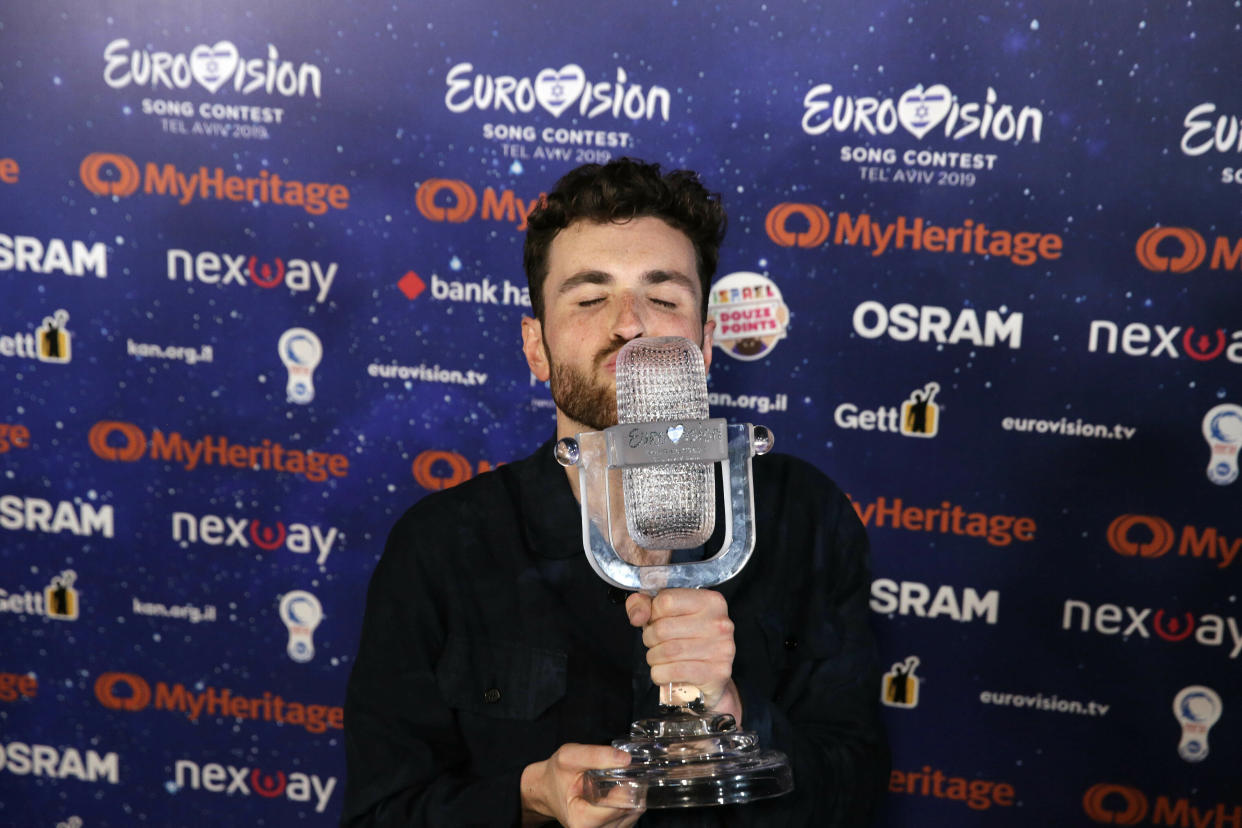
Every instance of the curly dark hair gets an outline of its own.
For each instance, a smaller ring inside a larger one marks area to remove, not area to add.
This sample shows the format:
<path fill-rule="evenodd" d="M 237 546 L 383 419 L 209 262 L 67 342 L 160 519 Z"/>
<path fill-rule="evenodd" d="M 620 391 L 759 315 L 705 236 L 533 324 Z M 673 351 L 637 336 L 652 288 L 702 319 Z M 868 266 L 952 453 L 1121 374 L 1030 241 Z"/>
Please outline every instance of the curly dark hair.
<path fill-rule="evenodd" d="M 533 312 L 536 318 L 543 322 L 544 304 L 542 291 L 548 272 L 548 256 L 551 243 L 559 232 L 579 220 L 597 223 L 624 222 L 638 217 L 655 216 L 685 234 L 694 246 L 698 273 L 702 287 L 701 319 L 706 319 L 710 283 L 716 272 L 719 248 L 725 234 L 727 219 L 719 194 L 710 193 L 699 180 L 698 174 L 688 170 L 677 170 L 661 175 L 659 164 L 623 157 L 603 165 L 589 164 L 575 168 L 561 178 L 553 189 L 529 215 L 523 258 Z"/>

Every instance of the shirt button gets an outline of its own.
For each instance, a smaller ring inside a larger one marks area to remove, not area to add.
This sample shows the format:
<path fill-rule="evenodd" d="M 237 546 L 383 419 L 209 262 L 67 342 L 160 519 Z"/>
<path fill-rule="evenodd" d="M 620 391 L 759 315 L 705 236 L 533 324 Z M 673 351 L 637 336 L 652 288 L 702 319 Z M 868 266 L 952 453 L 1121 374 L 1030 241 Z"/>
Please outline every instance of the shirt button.
<path fill-rule="evenodd" d="M 785 639 L 783 643 L 786 650 L 791 651 L 796 650 L 799 645 L 798 638 L 791 636 Z"/>
<path fill-rule="evenodd" d="M 492 704 L 497 703 L 501 697 L 501 691 L 497 688 L 491 688 L 486 691 L 483 696 L 483 700 L 487 703 Z"/>

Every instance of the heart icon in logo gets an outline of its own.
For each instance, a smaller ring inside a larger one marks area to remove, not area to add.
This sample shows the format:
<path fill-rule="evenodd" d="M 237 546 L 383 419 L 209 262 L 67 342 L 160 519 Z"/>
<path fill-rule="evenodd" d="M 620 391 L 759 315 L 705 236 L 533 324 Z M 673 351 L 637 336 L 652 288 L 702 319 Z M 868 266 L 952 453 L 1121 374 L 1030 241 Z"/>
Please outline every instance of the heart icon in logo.
<path fill-rule="evenodd" d="M 190 66 L 193 77 L 213 94 L 233 76 L 239 61 L 239 53 L 234 45 L 227 41 L 220 41 L 213 46 L 197 45 L 190 54 Z"/>
<path fill-rule="evenodd" d="M 925 88 L 921 84 L 903 93 L 898 103 L 898 116 L 901 124 L 918 138 L 921 139 L 947 116 L 952 104 L 952 95 L 947 86 L 940 84 Z"/>
<path fill-rule="evenodd" d="M 540 71 L 535 79 L 535 94 L 538 101 L 543 107 L 557 117 L 576 101 L 585 87 L 585 73 L 577 64 L 568 64 L 558 69 L 546 68 Z"/>
<path fill-rule="evenodd" d="M 669 427 L 667 431 L 668 436 L 674 444 L 678 443 L 684 432 L 684 426 L 680 424 Z"/>

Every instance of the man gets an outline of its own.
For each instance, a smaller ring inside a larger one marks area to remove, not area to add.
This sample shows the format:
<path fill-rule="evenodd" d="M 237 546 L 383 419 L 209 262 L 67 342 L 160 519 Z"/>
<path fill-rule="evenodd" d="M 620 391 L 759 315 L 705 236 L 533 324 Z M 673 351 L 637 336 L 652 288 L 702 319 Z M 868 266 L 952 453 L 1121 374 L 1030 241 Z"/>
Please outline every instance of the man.
<path fill-rule="evenodd" d="M 592 571 L 582 550 L 576 477 L 554 463 L 551 439 L 530 457 L 421 500 L 397 522 L 370 585 L 362 637 L 345 704 L 348 775 L 342 825 L 532 825 L 555 821 L 570 826 L 678 825 L 867 825 L 887 781 L 888 754 L 877 712 L 878 677 L 867 619 L 866 537 L 850 504 L 832 482 L 804 463 L 774 454 L 754 460 L 757 548 L 744 571 L 716 590 L 664 590 L 654 599 L 609 588 Z M 710 366 L 714 323 L 704 317 L 725 221 L 722 207 L 688 171 L 660 174 L 658 167 L 622 158 L 605 166 L 589 165 L 568 173 L 529 219 L 524 258 L 534 317 L 522 319 L 523 352 L 534 376 L 550 384 L 557 411 L 556 438 L 616 424 L 615 357 L 621 346 L 637 336 L 682 336 L 700 344 Z M 627 765 L 629 756 L 606 745 L 627 732 L 630 721 L 656 712 L 658 686 L 672 680 L 698 685 L 708 709 L 727 713 L 791 759 L 796 788 L 790 795 L 747 805 L 642 813 L 589 804 L 581 797 L 584 770 Z"/>

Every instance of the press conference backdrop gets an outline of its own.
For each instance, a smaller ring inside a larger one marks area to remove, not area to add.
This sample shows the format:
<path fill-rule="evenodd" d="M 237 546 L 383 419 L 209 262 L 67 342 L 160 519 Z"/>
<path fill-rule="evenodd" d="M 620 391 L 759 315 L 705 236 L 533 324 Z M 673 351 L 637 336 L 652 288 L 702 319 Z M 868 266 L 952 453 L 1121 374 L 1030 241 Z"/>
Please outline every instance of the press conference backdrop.
<path fill-rule="evenodd" d="M 1241 15 L 1238 3 L 685 3 L 609 8 L 575 2 L 399 4 L 221 3 L 37 3 L 0 11 L 0 467 L 0 824 L 29 826 L 333 824 L 343 800 L 342 706 L 369 578 L 390 525 L 411 502 L 525 455 L 553 433 L 553 403 L 519 356 L 519 319 L 530 310 L 520 257 L 526 212 L 564 171 L 626 154 L 699 171 L 728 204 L 731 226 L 710 300 L 717 333 L 710 385 L 713 415 L 769 425 L 779 445 L 831 474 L 852 498 L 872 540 L 871 613 L 885 670 L 883 700 L 895 761 L 881 826 L 1210 825 L 1242 824 L 1241 492 L 1236 459 L 1242 439 L 1242 100 L 1236 92 Z"/>

